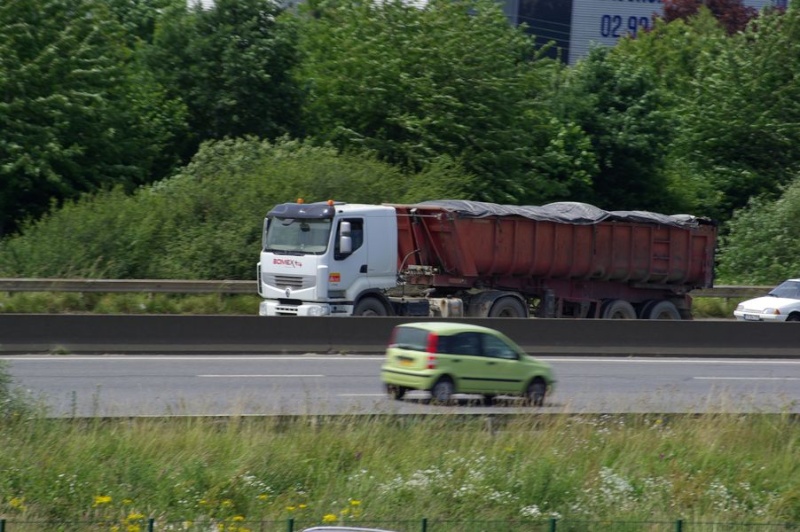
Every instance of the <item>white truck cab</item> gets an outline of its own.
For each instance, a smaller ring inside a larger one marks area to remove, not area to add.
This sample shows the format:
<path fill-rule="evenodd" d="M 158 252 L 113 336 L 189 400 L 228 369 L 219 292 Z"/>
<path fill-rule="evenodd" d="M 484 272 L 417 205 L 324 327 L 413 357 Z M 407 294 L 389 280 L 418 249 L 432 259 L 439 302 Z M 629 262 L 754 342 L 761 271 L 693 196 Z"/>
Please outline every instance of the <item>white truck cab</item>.
<path fill-rule="evenodd" d="M 305 204 L 301 202 L 280 204 L 273 208 L 265 217 L 261 252 L 258 267 L 258 292 L 263 299 L 258 313 L 263 316 L 348 316 L 353 314 L 357 303 L 365 293 L 382 291 L 397 284 L 397 223 L 395 209 L 389 206 L 348 204 L 329 201 Z M 381 309 L 376 306 L 373 310 L 376 315 L 387 315 L 388 308 Z M 380 299 L 367 298 L 375 306 Z"/>

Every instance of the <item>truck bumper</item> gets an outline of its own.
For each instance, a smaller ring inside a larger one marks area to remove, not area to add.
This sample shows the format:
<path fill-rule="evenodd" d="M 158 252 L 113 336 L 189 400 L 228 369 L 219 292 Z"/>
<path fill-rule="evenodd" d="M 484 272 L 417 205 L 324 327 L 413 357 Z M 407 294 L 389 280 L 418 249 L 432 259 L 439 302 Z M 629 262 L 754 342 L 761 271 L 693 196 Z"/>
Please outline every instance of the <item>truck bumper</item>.
<path fill-rule="evenodd" d="M 284 304 L 274 300 L 264 300 L 260 302 L 259 311 L 259 316 L 329 316 L 331 313 L 331 307 L 327 304 L 310 303 L 297 305 Z"/>

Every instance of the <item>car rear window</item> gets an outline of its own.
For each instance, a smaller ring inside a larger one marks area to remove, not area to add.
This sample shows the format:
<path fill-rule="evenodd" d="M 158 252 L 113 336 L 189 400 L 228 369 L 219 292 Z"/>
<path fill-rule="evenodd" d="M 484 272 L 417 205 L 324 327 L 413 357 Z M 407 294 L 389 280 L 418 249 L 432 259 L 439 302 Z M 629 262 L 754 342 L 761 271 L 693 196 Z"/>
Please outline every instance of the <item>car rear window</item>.
<path fill-rule="evenodd" d="M 397 347 L 412 350 L 423 351 L 427 351 L 428 343 L 428 339 L 430 332 L 426 330 L 412 327 L 396 327 L 394 335 L 394 340 L 393 344 Z"/>

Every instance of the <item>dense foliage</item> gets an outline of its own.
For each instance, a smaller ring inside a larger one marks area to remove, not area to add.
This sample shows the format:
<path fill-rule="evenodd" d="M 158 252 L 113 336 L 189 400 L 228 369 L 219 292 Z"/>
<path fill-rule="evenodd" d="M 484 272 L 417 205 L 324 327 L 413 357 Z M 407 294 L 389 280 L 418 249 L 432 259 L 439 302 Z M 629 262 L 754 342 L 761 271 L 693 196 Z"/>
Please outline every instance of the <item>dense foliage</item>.
<path fill-rule="evenodd" d="M 302 198 L 331 198 L 354 197 L 365 202 L 415 201 L 444 194 L 434 188 L 440 183 L 451 183 L 449 190 L 456 190 L 462 173 L 458 166 L 441 164 L 415 175 L 405 175 L 396 168 L 367 156 L 339 155 L 333 148 L 315 147 L 292 141 L 271 142 L 250 138 L 208 143 L 201 148 L 193 162 L 172 178 L 142 188 L 130 197 L 119 188 L 70 202 L 43 219 L 25 226 L 22 235 L 6 241 L 0 254 L 0 276 L 10 276 L 17 272 L 36 277 L 172 278 L 193 279 L 251 278 L 261 241 L 261 223 L 272 204 Z"/>
<path fill-rule="evenodd" d="M 800 161 L 800 10 L 744 13 L 740 1 L 717 1 L 696 9 L 674 0 L 654 28 L 611 49 L 596 49 L 572 67 L 545 58 L 522 28 L 511 27 L 496 3 L 487 0 L 462 3 L 434 0 L 421 7 L 398 1 L 366 3 L 349 0 L 316 0 L 285 11 L 269 0 L 218 0 L 212 9 L 180 0 L 11 0 L 0 5 L 0 231 L 0 276 L 57 276 L 251 278 L 262 216 L 272 204 L 297 198 L 395 202 L 447 197 L 533 205 L 559 200 L 586 201 L 607 209 L 641 209 L 704 215 L 721 221 L 720 279 L 729 282 L 776 282 L 798 271 L 787 244 L 779 248 L 775 232 L 797 233 L 793 216 Z M 743 12 L 751 21 L 733 26 Z"/>

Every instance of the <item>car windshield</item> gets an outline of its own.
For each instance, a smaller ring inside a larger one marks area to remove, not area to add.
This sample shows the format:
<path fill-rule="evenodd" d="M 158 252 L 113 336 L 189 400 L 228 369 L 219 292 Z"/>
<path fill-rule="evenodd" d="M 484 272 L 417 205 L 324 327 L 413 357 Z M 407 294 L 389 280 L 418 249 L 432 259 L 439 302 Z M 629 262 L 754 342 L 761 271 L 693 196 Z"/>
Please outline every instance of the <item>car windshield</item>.
<path fill-rule="evenodd" d="M 800 299 L 800 282 L 796 281 L 785 281 L 769 292 L 768 296 L 793 299 Z"/>
<path fill-rule="evenodd" d="M 266 225 L 263 250 L 289 254 L 322 254 L 327 250 L 332 224 L 331 219 L 316 219 L 312 220 L 289 218 L 271 218 Z"/>

